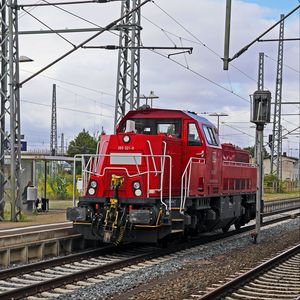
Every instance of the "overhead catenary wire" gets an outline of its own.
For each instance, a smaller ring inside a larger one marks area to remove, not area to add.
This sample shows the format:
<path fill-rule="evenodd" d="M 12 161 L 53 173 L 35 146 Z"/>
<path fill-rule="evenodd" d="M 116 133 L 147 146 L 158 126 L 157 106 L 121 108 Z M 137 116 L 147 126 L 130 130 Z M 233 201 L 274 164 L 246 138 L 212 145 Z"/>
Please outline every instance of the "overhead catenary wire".
<path fill-rule="evenodd" d="M 107 115 L 100 113 L 90 112 L 82 110 L 69 108 L 65 107 L 63 107 L 57 106 L 57 109 L 65 110 L 80 113 L 82 113 L 86 114 L 99 116 L 109 118 L 113 118 L 113 116 L 111 115 Z M 21 102 L 28 103 L 41 106 L 47 107 L 51 107 L 51 105 L 50 104 L 46 104 L 32 101 L 26 100 L 20 100 Z"/>
<path fill-rule="evenodd" d="M 290 66 L 285 63 L 283 63 L 283 67 L 284 66 L 289 69 L 299 74 L 300 74 L 300 71 Z M 277 62 L 277 60 L 269 55 L 268 54 L 264 54 L 265 57 L 275 62 Z"/>
<path fill-rule="evenodd" d="M 222 59 L 221 55 L 216 52 L 218 51 L 216 51 L 210 47 L 208 47 L 206 43 L 205 43 L 201 40 L 189 30 L 173 17 L 155 3 L 154 4 L 162 11 L 175 22 L 197 41 L 197 42 L 189 40 L 168 31 L 162 28 L 144 16 L 142 17 L 144 18 L 149 22 L 161 30 L 167 37 L 172 42 L 173 42 L 168 35 L 169 34 L 177 37 L 180 41 L 184 40 L 198 44 L 208 49 L 211 53 L 217 57 L 222 60 Z M 257 81 L 253 78 L 252 78 L 247 74 L 243 71 L 238 68 L 239 67 L 234 66 L 235 69 L 240 72 L 248 78 L 256 82 Z M 232 92 L 234 91 L 233 90 L 230 78 L 229 73 L 227 73 L 227 77 L 231 91 Z M 188 64 L 185 56 L 186 63 L 188 67 Z"/>
<path fill-rule="evenodd" d="M 110 94 L 112 93 L 105 92 L 101 90 L 97 90 L 92 88 L 81 85 L 67 81 L 59 79 L 49 76 L 48 76 L 44 74 L 39 74 L 39 76 L 49 79 L 59 82 L 69 85 L 84 89 L 93 92 L 98 93 L 102 95 L 106 95 L 108 96 L 115 97 L 115 94 Z M 26 72 L 32 74 L 34 74 L 35 73 L 24 69 L 21 69 L 21 71 Z"/>
<path fill-rule="evenodd" d="M 142 17 L 153 25 L 162 30 L 165 34 L 167 33 L 171 35 L 175 36 L 183 40 L 198 44 L 204 47 L 210 51 L 210 52 L 221 60 L 222 60 L 222 56 L 215 50 L 211 47 L 210 47 L 189 30 L 178 21 L 172 16 L 159 6 L 155 3 L 154 3 L 156 6 L 168 16 L 190 35 L 197 41 L 190 40 L 182 37 L 181 37 L 162 28 L 149 19 L 144 16 Z M 245 72 L 240 69 L 231 63 L 230 63 L 232 67 L 248 78 L 256 82 L 256 79 L 255 79 L 251 77 Z"/>
<path fill-rule="evenodd" d="M 75 45 L 70 41 L 60 34 L 54 31 L 56 30 L 53 29 L 45 23 L 38 18 L 36 17 L 28 11 L 23 8 L 23 11 L 27 13 L 30 16 L 40 23 L 46 27 L 51 31 L 54 33 L 69 44 L 73 47 L 75 47 Z"/>
<path fill-rule="evenodd" d="M 28 14 L 24 12 L 22 13 L 20 13 L 18 17 L 20 19 Z M 36 6 L 32 7 L 31 7 L 26 11 L 32 11 L 37 8 L 36 7 Z M 39 0 L 34 4 L 38 4 L 42 2 L 44 0 Z"/>
<path fill-rule="evenodd" d="M 221 59 L 221 57 L 216 51 L 209 47 L 190 31 L 187 29 L 181 24 L 173 17 L 153 1 L 155 5 L 182 28 L 194 38 L 198 41 L 198 43 L 205 47 L 211 52 L 219 58 Z M 92 22 L 75 14 L 68 11 L 60 7 L 45 0 L 42 1 L 57 8 L 80 19 L 85 21 L 95 26 L 100 27 L 99 25 Z M 167 31 L 162 28 L 161 28 L 153 22 L 147 18 L 143 16 L 146 20 L 150 22 L 155 26 L 161 29 L 161 30 L 169 39 L 174 45 L 176 45 L 168 36 L 166 33 Z M 250 79 L 256 81 L 255 79 L 250 77 L 249 75 L 242 71 L 238 68 L 234 66 L 234 68 L 241 72 L 242 73 Z M 232 93 L 236 95 L 233 91 L 231 83 L 230 78 L 228 78 L 230 89 L 231 90 L 227 89 L 227 91 Z M 189 68 L 188 64 L 186 58 L 186 57 L 185 57 L 187 68 L 188 70 Z M 183 38 L 179 36 L 177 36 L 180 39 L 181 43 L 184 38 Z M 203 78 L 207 77 L 200 74 Z M 223 86 L 219 84 L 218 84 L 218 86 Z M 167 32 L 171 35 L 172 33 Z M 176 36 L 174 33 L 173 35 Z"/>
<path fill-rule="evenodd" d="M 78 94 L 80 93 L 75 93 L 75 92 L 65 88 L 61 86 L 56 86 L 59 88 L 63 90 L 76 96 L 79 96 L 83 98 L 93 102 L 93 103 L 96 102 L 96 104 L 96 105 L 101 107 L 103 104 L 103 106 L 107 106 L 113 108 L 114 108 L 114 105 L 103 103 L 99 103 L 101 104 L 97 103 L 99 100 L 103 101 L 100 99 L 93 99 L 84 95 Z"/>
<path fill-rule="evenodd" d="M 104 28 L 98 24 L 95 23 L 87 19 L 65 9 L 55 4 L 53 4 L 45 0 L 40 0 L 64 12 L 81 20 L 86 22 L 91 25 L 95 26 L 101 29 Z M 118 34 L 111 31 L 109 32 L 111 33 L 118 36 Z"/>
<path fill-rule="evenodd" d="M 222 89 L 228 92 L 245 101 L 249 103 L 250 101 L 251 100 L 247 99 L 231 90 L 225 87 L 213 80 L 192 69 L 190 68 L 188 68 L 183 64 L 157 51 L 153 50 L 150 51 L 152 51 L 156 54 L 157 54 L 161 56 L 170 60 L 176 64 L 182 67 L 196 75 L 201 78 Z"/>
<path fill-rule="evenodd" d="M 206 43 L 205 43 L 201 40 L 194 34 L 184 26 L 172 16 L 157 4 L 154 1 L 155 6 L 157 7 L 165 14 L 170 18 L 196 40 L 198 43 L 204 47 L 206 47 L 209 51 L 220 59 L 222 59 L 221 55 L 216 51 L 210 47 L 208 47 Z M 177 37 L 181 40 L 185 39 L 181 37 L 162 28 L 144 16 L 142 17 L 161 30 L 166 34 L 167 33 Z M 246 77 L 251 80 L 255 82 L 258 80 L 250 76 L 245 72 L 240 69 L 231 63 L 230 64 L 230 65 Z M 232 88 L 230 78 L 228 77 L 229 84 L 232 90 Z M 192 42 L 194 41 L 189 41 Z"/>
<path fill-rule="evenodd" d="M 200 45 L 208 49 L 213 55 L 222 60 L 222 59 L 221 55 L 216 52 L 218 51 L 216 51 L 210 47 L 208 47 L 206 43 L 205 43 L 190 31 L 184 27 L 184 26 L 168 13 L 157 5 L 155 6 L 157 6 L 166 14 L 173 20 L 182 28 L 195 39 L 196 39 L 196 41 L 185 38 L 177 35 L 171 32 L 166 30 L 155 23 L 148 18 L 143 15 L 142 15 L 145 20 L 146 20 L 154 26 L 161 30 L 167 37 L 171 42 L 175 44 L 170 38 L 168 35 L 171 35 L 177 37 L 180 41 L 184 40 L 193 43 Z M 255 82 L 256 82 L 256 79 L 255 79 L 242 70 L 231 63 L 230 64 L 231 66 L 246 77 L 251 80 Z M 227 78 L 231 89 L 230 92 L 233 92 L 233 90 L 231 82 L 228 71 L 227 74 Z"/>
<path fill-rule="evenodd" d="M 244 135 L 246 135 L 250 137 L 255 138 L 255 136 L 241 130 L 233 126 L 227 124 L 227 122 L 222 122 L 222 121 L 219 123 L 223 124 L 223 125 L 228 127 L 241 133 Z"/>
<path fill-rule="evenodd" d="M 219 54 L 211 48 L 209 47 L 204 43 L 196 36 L 190 31 L 179 22 L 167 12 L 162 8 L 154 1 L 153 0 L 154 5 L 167 15 L 170 18 L 179 26 L 194 38 L 199 42 L 205 47 L 211 51 L 211 52 L 215 53 L 215 55 L 219 56 Z"/>
<path fill-rule="evenodd" d="M 103 33 L 103 32 L 108 31 L 119 22 L 130 15 L 137 10 L 141 9 L 140 8 L 151 0 L 146 0 L 144 1 L 129 12 L 125 14 L 119 18 L 110 23 L 101 30 L 98 32 L 94 34 L 82 42 L 75 46 L 70 50 L 53 61 L 49 64 L 38 71 L 26 79 L 19 83 L 19 86 L 21 86 L 38 75 L 46 70 L 63 59 L 82 47 Z"/>
<path fill-rule="evenodd" d="M 216 52 L 205 44 L 206 43 L 201 42 L 200 44 L 201 44 L 205 47 L 210 50 L 213 50 L 211 51 L 220 58 L 222 57 Z M 235 93 L 233 93 L 231 84 L 230 82 L 231 90 L 229 89 L 227 89 L 227 91 L 235 95 L 238 95 Z M 248 74 L 244 73 L 244 75 L 251 79 L 255 81 L 256 80 L 248 76 Z M 199 75 L 203 78 L 207 77 L 203 75 L 199 73 Z M 215 83 L 219 86 L 223 88 L 224 88 L 224 87 L 216 82 Z M 99 26 L 100 28 L 100 26 L 94 23 L 92 23 L 96 26 Z M 242 99 L 246 100 L 248 103 L 249 101 L 244 98 Z M 48 2 L 44 0 L 44 2 L 48 3 L 50 2 Z M 67 12 L 71 14 L 73 13 Z M 82 17 L 76 16 L 80 18 Z M 177 63 L 179 62 L 173 61 Z M 188 70 L 189 68 L 188 66 L 188 68 L 186 67 Z M 238 68 L 236 69 L 240 71 Z M 230 81 L 230 77 L 228 80 Z M 87 20 L 86 20 L 86 21 L 90 22 Z"/>

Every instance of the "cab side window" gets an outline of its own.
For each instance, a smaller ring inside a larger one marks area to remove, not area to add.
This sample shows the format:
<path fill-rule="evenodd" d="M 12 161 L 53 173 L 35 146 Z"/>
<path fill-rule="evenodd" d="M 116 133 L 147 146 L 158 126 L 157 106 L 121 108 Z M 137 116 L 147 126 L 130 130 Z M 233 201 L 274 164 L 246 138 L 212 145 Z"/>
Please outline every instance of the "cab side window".
<path fill-rule="evenodd" d="M 218 141 L 212 128 L 210 127 L 205 126 L 207 125 L 203 125 L 203 128 L 206 140 L 207 140 L 208 144 L 218 146 Z"/>
<path fill-rule="evenodd" d="M 171 123 L 158 123 L 157 126 L 157 131 L 158 135 L 160 133 L 167 134 L 175 136 L 176 131 L 175 128 L 175 124 Z"/>
<path fill-rule="evenodd" d="M 195 123 L 189 123 L 188 126 L 188 145 L 191 146 L 199 146 L 201 145 L 201 141 L 197 130 L 196 125 Z"/>

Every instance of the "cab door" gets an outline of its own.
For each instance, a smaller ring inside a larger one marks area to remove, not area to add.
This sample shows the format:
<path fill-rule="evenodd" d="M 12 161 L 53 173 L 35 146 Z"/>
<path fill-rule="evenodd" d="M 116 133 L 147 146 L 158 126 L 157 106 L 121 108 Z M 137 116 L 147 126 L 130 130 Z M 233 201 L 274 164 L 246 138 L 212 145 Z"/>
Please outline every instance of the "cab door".
<path fill-rule="evenodd" d="M 191 168 L 187 170 L 187 175 L 190 171 L 189 178 L 189 196 L 204 194 L 205 170 L 205 145 L 198 122 L 193 120 L 184 120 L 183 141 L 184 152 L 183 163 L 183 170 L 185 169 L 191 158 L 193 158 Z"/>
<path fill-rule="evenodd" d="M 206 163 L 208 174 L 207 182 L 208 188 L 208 194 L 220 194 L 220 187 L 222 175 L 221 173 L 222 169 L 222 151 L 216 130 L 215 128 L 205 124 L 203 124 L 202 127 L 204 134 L 206 146 Z"/>
<path fill-rule="evenodd" d="M 185 166 L 188 162 L 190 157 L 204 158 L 204 151 L 205 149 L 202 136 L 199 127 L 198 123 L 196 121 L 192 121 L 186 120 L 184 126 L 184 134 L 183 139 L 184 137 L 185 151 Z"/>

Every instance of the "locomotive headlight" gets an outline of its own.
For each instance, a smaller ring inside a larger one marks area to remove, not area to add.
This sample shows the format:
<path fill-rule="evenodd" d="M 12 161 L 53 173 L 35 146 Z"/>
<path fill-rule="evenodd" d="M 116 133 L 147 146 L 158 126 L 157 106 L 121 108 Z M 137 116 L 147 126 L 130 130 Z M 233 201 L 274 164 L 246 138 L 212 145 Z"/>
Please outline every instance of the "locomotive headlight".
<path fill-rule="evenodd" d="M 139 197 L 140 196 L 142 195 L 142 191 L 140 189 L 136 189 L 134 192 L 135 196 Z"/>
<path fill-rule="evenodd" d="M 135 190 L 140 189 L 140 182 L 139 181 L 135 181 L 134 183 L 133 181 L 133 187 Z"/>
<path fill-rule="evenodd" d="M 91 187 L 95 189 L 97 186 L 97 182 L 95 181 L 91 181 L 90 184 Z"/>
<path fill-rule="evenodd" d="M 124 143 L 126 143 L 130 142 L 130 137 L 128 135 L 124 135 L 123 140 Z"/>
<path fill-rule="evenodd" d="M 89 196 L 90 195 L 94 195 L 95 193 L 95 189 L 93 188 L 89 188 L 88 191 Z"/>

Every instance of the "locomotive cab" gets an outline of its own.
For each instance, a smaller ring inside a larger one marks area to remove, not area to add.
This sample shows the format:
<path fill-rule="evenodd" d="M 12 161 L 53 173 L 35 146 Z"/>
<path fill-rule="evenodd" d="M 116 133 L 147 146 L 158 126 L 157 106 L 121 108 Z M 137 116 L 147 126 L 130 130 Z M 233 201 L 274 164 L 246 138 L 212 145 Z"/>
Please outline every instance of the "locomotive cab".
<path fill-rule="evenodd" d="M 83 168 L 83 194 L 79 199 L 77 207 L 67 209 L 67 217 L 74 222 L 74 227 L 88 239 L 117 244 L 125 241 L 146 242 L 156 242 L 168 237 L 182 235 L 188 232 L 198 232 L 227 227 L 236 222 L 243 224 L 253 217 L 252 209 L 254 177 L 253 168 L 245 162 L 243 166 L 224 161 L 224 157 L 231 151 L 238 157 L 245 159 L 247 155 L 244 150 L 239 150 L 235 147 L 221 145 L 216 127 L 206 119 L 193 113 L 176 110 L 148 109 L 130 111 L 119 123 L 115 134 L 102 136 L 96 153 Z M 244 182 L 244 190 L 236 189 L 238 183 Z M 234 182 L 234 188 L 227 184 Z"/>

